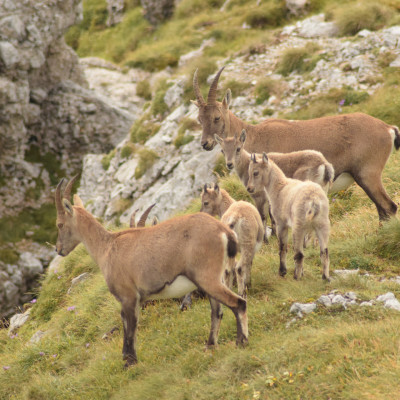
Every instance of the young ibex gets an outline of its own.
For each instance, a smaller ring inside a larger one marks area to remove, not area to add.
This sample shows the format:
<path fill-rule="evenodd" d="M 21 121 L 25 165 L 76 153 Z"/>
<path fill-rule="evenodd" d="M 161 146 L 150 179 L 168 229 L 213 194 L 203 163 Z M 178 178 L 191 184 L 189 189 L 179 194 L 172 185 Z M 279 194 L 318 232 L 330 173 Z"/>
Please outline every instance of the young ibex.
<path fill-rule="evenodd" d="M 198 287 L 203 289 L 209 296 L 211 307 L 211 328 L 207 345 L 216 345 L 222 316 L 221 303 L 230 308 L 236 317 L 237 325 L 237 344 L 245 344 L 248 340 L 246 301 L 229 289 L 223 282 L 224 266 L 227 258 L 234 258 L 237 251 L 237 242 L 235 233 L 219 221 L 204 213 L 200 213 L 174 218 L 151 227 L 127 229 L 119 232 L 108 232 L 83 206 L 82 202 L 78 196 L 74 195 L 74 206 L 68 199 L 74 179 L 71 179 L 62 195 L 61 190 L 64 179 L 59 184 L 55 194 L 58 234 L 56 250 L 59 255 L 66 256 L 82 241 L 89 253 L 100 267 L 110 291 L 122 305 L 121 315 L 124 329 L 123 354 L 127 366 L 137 362 L 136 347 L 136 333 L 140 307 L 140 303 L 150 299 L 180 297 Z"/>
<path fill-rule="evenodd" d="M 243 201 L 235 201 L 224 189 L 220 189 L 218 185 L 214 184 L 213 186 L 204 185 L 201 197 L 202 204 L 201 211 L 213 216 L 217 215 L 221 218 L 221 222 L 233 229 L 237 235 L 241 257 L 235 268 L 234 261 L 228 268 L 231 277 L 230 286 L 233 279 L 233 273 L 236 274 L 239 295 L 243 297 L 246 295 L 246 290 L 251 287 L 251 269 L 254 256 L 262 244 L 264 233 L 262 221 L 257 209 L 250 203 Z"/>
<path fill-rule="evenodd" d="M 305 235 L 314 231 L 319 242 L 320 248 L 320 256 L 323 268 L 322 278 L 329 280 L 329 263 L 328 244 L 330 227 L 329 216 L 329 203 L 326 194 L 318 184 L 308 181 L 304 182 L 295 179 L 287 178 L 277 165 L 265 153 L 260 157 L 252 153 L 249 168 L 249 178 L 247 189 L 250 193 L 257 188 L 265 187 L 271 207 L 271 211 L 276 223 L 276 230 L 279 242 L 280 254 L 280 264 L 279 273 L 282 277 L 287 273 L 286 260 L 288 237 L 288 227 L 292 228 L 295 267 L 294 274 L 294 279 L 300 279 L 303 274 L 303 246 Z"/>
<path fill-rule="evenodd" d="M 323 188 L 325 192 L 328 192 L 334 177 L 334 170 L 332 164 L 329 163 L 321 153 L 313 150 L 304 150 L 300 151 L 287 153 L 268 153 L 268 157 L 283 171 L 286 177 L 296 179 L 303 181 L 309 180 L 319 184 Z M 223 153 L 225 157 L 227 168 L 231 170 L 234 168 L 242 183 L 247 186 L 249 175 L 250 153 L 244 149 L 246 138 L 246 131 L 242 130 L 239 138 L 236 132 L 233 137 L 223 139 L 215 135 L 216 142 L 220 144 Z M 265 220 L 265 209 L 268 203 L 264 188 L 260 187 L 251 194 L 255 202 L 257 208 L 264 222 Z"/>
<path fill-rule="evenodd" d="M 347 188 L 354 180 L 366 193 L 375 204 L 377 208 L 380 221 L 396 214 L 397 208 L 396 204 L 390 199 L 383 186 L 381 177 L 383 169 L 394 147 L 400 149 L 400 136 L 398 127 L 389 125 L 378 119 L 363 113 L 355 113 L 324 117 L 315 119 L 293 121 L 278 119 L 268 119 L 257 125 L 248 124 L 237 117 L 229 110 L 229 104 L 231 100 L 231 93 L 229 88 L 222 102 L 216 101 L 218 81 L 223 68 L 221 68 L 211 85 L 206 102 L 202 96 L 199 88 L 196 70 L 193 80 L 194 91 L 197 99 L 194 103 L 199 109 L 199 120 L 203 129 L 201 144 L 205 150 L 212 150 L 216 143 L 214 136 L 216 134 L 223 138 L 230 137 L 243 129 L 247 131 L 246 150 L 250 152 L 276 152 L 285 153 L 301 150 L 319 150 L 333 166 L 335 171 L 335 179 L 330 191 L 333 192 Z"/>

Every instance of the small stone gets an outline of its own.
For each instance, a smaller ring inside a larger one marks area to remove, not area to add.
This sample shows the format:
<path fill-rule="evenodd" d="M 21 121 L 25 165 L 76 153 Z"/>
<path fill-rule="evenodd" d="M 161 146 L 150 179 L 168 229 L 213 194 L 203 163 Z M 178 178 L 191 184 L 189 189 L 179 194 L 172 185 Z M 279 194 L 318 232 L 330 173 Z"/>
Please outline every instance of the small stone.
<path fill-rule="evenodd" d="M 345 298 L 342 295 L 338 294 L 339 295 L 335 295 L 332 299 L 332 304 L 340 304 L 344 306 L 345 306 L 346 302 L 347 302 Z"/>
<path fill-rule="evenodd" d="M 332 305 L 332 301 L 330 297 L 326 295 L 322 295 L 317 301 L 319 303 L 325 306 L 326 307 L 330 307 Z"/>
<path fill-rule="evenodd" d="M 385 302 L 387 301 L 396 299 L 394 294 L 392 292 L 388 292 L 388 293 L 378 296 L 376 300 L 380 302 Z"/>
<path fill-rule="evenodd" d="M 396 299 L 390 299 L 386 301 L 384 305 L 385 308 L 393 309 L 399 311 L 400 311 L 400 302 Z"/>
<path fill-rule="evenodd" d="M 39 343 L 43 336 L 45 336 L 47 332 L 44 332 L 40 330 L 33 334 L 29 341 L 29 343 L 34 344 Z"/>
<path fill-rule="evenodd" d="M 298 312 L 307 314 L 313 312 L 316 308 L 317 307 L 316 303 L 309 303 L 305 304 L 297 303 L 293 303 L 290 309 L 290 312 L 293 313 Z"/>
<path fill-rule="evenodd" d="M 360 306 L 373 306 L 373 304 L 374 304 L 372 300 L 368 301 L 365 301 L 361 303 L 360 302 Z"/>
<path fill-rule="evenodd" d="M 10 324 L 8 332 L 9 337 L 10 336 L 15 333 L 15 331 L 25 324 L 29 318 L 30 313 L 31 309 L 28 309 L 25 313 L 21 314 L 23 313 L 15 314 L 10 320 Z"/>

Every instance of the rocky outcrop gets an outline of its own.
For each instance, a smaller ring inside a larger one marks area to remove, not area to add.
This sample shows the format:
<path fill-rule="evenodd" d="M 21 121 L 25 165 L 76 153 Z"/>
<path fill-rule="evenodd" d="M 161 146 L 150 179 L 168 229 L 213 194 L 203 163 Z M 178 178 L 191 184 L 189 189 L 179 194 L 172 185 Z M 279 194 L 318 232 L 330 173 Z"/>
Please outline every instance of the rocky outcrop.
<path fill-rule="evenodd" d="M 89 88 L 83 69 L 74 51 L 66 45 L 63 36 L 68 28 L 79 21 L 82 13 L 81 0 L 3 0 L 0 4 L 0 217 L 16 215 L 26 207 L 37 208 L 52 199 L 52 189 L 62 175 L 70 176 L 81 169 L 83 156 L 87 153 L 102 153 L 110 151 L 125 137 L 132 123 L 136 118 L 144 101 L 135 96 L 135 90 L 125 92 L 124 110 L 111 99 L 96 93 Z M 22 242 L 10 244 L 0 243 L 0 317 L 7 316 L 14 312 L 16 307 L 31 299 L 33 295 L 27 295 L 37 283 L 37 279 L 51 260 L 54 251 L 30 242 L 29 231 Z M 3 255 L 11 254 L 13 262 Z"/>
<path fill-rule="evenodd" d="M 155 26 L 165 20 L 170 18 L 173 14 L 175 6 L 175 0 L 141 0 L 141 4 L 144 10 L 144 17 L 149 21 L 151 25 Z"/>
<path fill-rule="evenodd" d="M 38 279 L 45 269 L 54 255 L 54 250 L 34 243 L 25 243 L 25 248 L 21 251 L 19 259 L 14 263 L 5 263 L 0 260 L 0 318 L 8 316 L 13 314 L 17 306 L 20 306 L 32 299 L 32 290 L 38 286 Z"/>
<path fill-rule="evenodd" d="M 97 96 L 89 90 L 83 71 L 73 50 L 65 44 L 63 36 L 67 29 L 81 18 L 82 9 L 80 0 L 48 0 L 40 2 L 33 0 L 5 0 L 0 4 L 0 103 L 0 173 L 3 184 L 0 190 L 0 216 L 17 213 L 29 203 L 29 190 L 41 174 L 42 191 L 49 193 L 50 185 L 44 171 L 52 168 L 45 164 L 50 155 L 53 160 L 61 165 L 59 169 L 68 173 L 79 168 L 84 154 L 88 152 L 107 152 L 116 145 L 126 133 L 136 115 L 128 110 L 122 110 Z M 17 198 L 11 199 L 16 186 L 18 193 Z M 41 197 L 35 201 L 40 205 Z"/>

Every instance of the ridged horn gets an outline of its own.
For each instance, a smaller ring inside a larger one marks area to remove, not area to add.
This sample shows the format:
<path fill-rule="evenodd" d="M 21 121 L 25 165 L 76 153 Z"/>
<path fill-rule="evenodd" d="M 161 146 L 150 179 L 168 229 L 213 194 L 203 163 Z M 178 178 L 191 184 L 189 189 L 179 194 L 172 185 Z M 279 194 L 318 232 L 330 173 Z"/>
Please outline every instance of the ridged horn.
<path fill-rule="evenodd" d="M 206 104 L 204 99 L 201 93 L 198 82 L 198 69 L 196 69 L 196 70 L 193 77 L 193 86 L 196 97 L 199 104 L 200 105 L 204 105 Z"/>
<path fill-rule="evenodd" d="M 55 194 L 55 203 L 58 215 L 59 214 L 63 214 L 63 209 L 62 198 L 61 189 L 64 183 L 65 179 L 63 177 L 57 186 Z"/>
<path fill-rule="evenodd" d="M 63 194 L 63 198 L 65 198 L 70 201 L 71 199 L 71 193 L 73 185 L 78 177 L 80 175 L 78 174 L 77 174 L 69 181 L 65 189 Z"/>
<path fill-rule="evenodd" d="M 224 65 L 218 72 L 214 78 L 214 79 L 210 87 L 207 100 L 207 104 L 214 104 L 216 101 L 217 93 L 217 89 L 219 78 L 221 74 L 225 67 Z"/>
<path fill-rule="evenodd" d="M 145 227 L 145 223 L 148 216 L 153 207 L 157 204 L 155 203 L 148 207 L 147 209 L 142 215 L 140 218 L 140 220 L 138 222 L 137 227 Z"/>
<path fill-rule="evenodd" d="M 136 213 L 137 213 L 139 209 L 138 209 L 134 211 L 131 216 L 130 221 L 130 228 L 134 228 L 136 227 L 135 223 L 135 219 Z"/>

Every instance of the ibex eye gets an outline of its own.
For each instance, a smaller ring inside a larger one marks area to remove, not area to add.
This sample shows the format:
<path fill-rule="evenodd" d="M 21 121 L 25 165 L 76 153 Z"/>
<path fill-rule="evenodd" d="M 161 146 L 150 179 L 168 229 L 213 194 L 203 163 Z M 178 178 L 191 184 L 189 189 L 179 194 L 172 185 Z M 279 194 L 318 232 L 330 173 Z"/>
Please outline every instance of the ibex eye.
<path fill-rule="evenodd" d="M 206 206 L 210 203 L 207 202 L 202 203 L 205 205 L 203 206 Z"/>
<path fill-rule="evenodd" d="M 59 223 L 58 226 L 59 229 L 62 229 L 63 228 L 63 224 L 61 223 Z"/>
<path fill-rule="evenodd" d="M 224 150 L 221 149 L 221 153 L 224 154 Z"/>
<path fill-rule="evenodd" d="M 218 122 L 220 119 L 220 117 L 215 117 L 215 122 Z"/>
<path fill-rule="evenodd" d="M 253 176 L 258 176 L 259 172 L 257 171 L 256 170 L 253 174 Z"/>
<path fill-rule="evenodd" d="M 236 152 L 239 153 L 240 153 L 240 150 L 242 149 L 238 148 L 237 148 Z"/>

